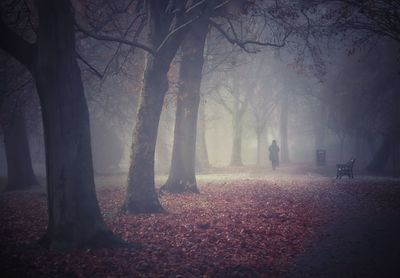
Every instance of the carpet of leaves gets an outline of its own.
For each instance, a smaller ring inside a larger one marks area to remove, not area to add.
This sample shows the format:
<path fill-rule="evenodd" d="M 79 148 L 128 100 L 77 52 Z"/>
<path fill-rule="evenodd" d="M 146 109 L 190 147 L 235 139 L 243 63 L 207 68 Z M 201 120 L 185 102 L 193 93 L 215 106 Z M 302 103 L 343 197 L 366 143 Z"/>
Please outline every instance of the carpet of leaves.
<path fill-rule="evenodd" d="M 34 243 L 44 233 L 47 223 L 45 194 L 32 192 L 7 193 L 0 195 L 0 272 L 9 277 L 200 277 L 274 277 L 282 274 L 296 254 L 304 250 L 305 244 L 320 223 L 320 211 L 317 202 L 307 194 L 297 194 L 295 190 L 290 190 L 281 182 L 279 186 L 273 181 L 243 180 L 234 182 L 212 182 L 199 185 L 201 194 L 183 194 L 173 195 L 167 194 L 159 197 L 167 213 L 130 215 L 119 214 L 118 210 L 124 199 L 125 190 L 121 187 L 106 187 L 98 190 L 98 198 L 106 223 L 112 231 L 126 241 L 140 245 L 140 248 L 127 248 L 87 250 L 75 250 L 64 253 L 45 250 Z"/>

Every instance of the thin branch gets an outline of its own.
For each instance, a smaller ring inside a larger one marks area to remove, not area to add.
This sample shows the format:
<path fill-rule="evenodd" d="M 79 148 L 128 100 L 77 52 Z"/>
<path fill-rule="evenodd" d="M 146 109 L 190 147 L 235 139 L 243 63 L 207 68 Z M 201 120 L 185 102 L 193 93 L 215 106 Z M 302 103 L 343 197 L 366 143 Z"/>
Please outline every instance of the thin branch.
<path fill-rule="evenodd" d="M 156 53 L 156 52 L 152 47 L 147 45 L 143 43 L 138 42 L 134 40 L 133 41 L 127 40 L 123 38 L 118 38 L 102 34 L 98 34 L 90 31 L 86 29 L 82 26 L 76 21 L 75 23 L 78 30 L 79 31 L 85 34 L 90 37 L 95 38 L 93 39 L 104 41 L 117 42 L 135 47 L 137 47 L 144 50 L 153 55 L 157 54 Z"/>
<path fill-rule="evenodd" d="M 123 11 L 126 13 L 131 5 L 135 2 L 135 0 L 131 0 L 124 9 Z M 139 3 L 138 4 L 139 6 Z"/>
<path fill-rule="evenodd" d="M 232 2 L 232 0 L 227 0 L 223 2 L 214 7 L 213 9 L 216 10 L 224 6 L 230 2 Z"/>
<path fill-rule="evenodd" d="M 76 53 L 77 58 L 83 62 L 91 71 L 95 73 L 96 76 L 100 79 L 104 78 L 103 77 L 103 75 L 93 66 L 88 62 L 77 52 Z"/>
<path fill-rule="evenodd" d="M 203 4 L 207 1 L 206 0 L 202 0 L 193 5 L 188 8 L 185 12 L 186 14 L 190 13 L 190 11 L 194 10 L 194 9 Z"/>
<path fill-rule="evenodd" d="M 243 41 L 239 40 L 240 39 L 233 38 L 217 23 L 214 21 L 210 19 L 209 21 L 211 26 L 212 26 L 224 36 L 231 44 L 236 45 L 237 45 L 245 51 L 249 53 L 252 53 L 256 51 L 247 50 L 246 45 L 252 44 L 253 45 L 263 46 L 280 47 L 278 48 L 285 46 L 286 40 L 290 34 L 291 32 L 286 33 L 284 39 L 283 37 L 282 43 L 278 44 L 269 42 L 263 42 L 251 40 L 247 40 Z"/>
<path fill-rule="evenodd" d="M 120 51 L 123 44 L 121 43 L 120 42 L 116 50 L 111 58 L 106 65 L 106 66 L 103 71 L 103 78 L 106 76 L 111 64 L 115 59 Z M 146 20 L 142 19 L 137 30 L 136 30 L 134 34 L 134 38 L 137 38 L 142 31 L 145 25 L 145 21 Z M 123 35 L 124 37 L 125 38 L 136 20 L 136 18 L 128 27 L 124 33 Z M 133 48 L 133 52 L 134 50 L 136 48 Z"/>
<path fill-rule="evenodd" d="M 185 28 L 191 24 L 196 21 L 201 17 L 199 16 L 195 16 L 195 17 L 189 20 L 178 27 L 174 29 L 166 35 L 164 39 L 161 43 L 157 48 L 156 53 L 160 52 L 160 51 L 166 44 L 169 38 L 176 34 L 178 32 Z"/>

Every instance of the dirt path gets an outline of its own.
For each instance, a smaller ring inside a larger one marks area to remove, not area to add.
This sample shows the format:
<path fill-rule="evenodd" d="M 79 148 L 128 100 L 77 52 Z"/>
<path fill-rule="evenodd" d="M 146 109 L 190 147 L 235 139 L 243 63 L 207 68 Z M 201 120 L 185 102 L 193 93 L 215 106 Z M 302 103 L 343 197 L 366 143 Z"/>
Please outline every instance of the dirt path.
<path fill-rule="evenodd" d="M 389 181 L 362 179 L 351 181 L 345 180 L 334 182 L 332 186 L 322 187 L 316 190 L 314 197 L 320 201 L 327 214 L 327 222 L 320 227 L 313 239 L 309 242 L 309 246 L 305 252 L 297 257 L 294 265 L 287 274 L 288 277 L 400 277 L 400 205 L 399 201 L 400 181 Z"/>

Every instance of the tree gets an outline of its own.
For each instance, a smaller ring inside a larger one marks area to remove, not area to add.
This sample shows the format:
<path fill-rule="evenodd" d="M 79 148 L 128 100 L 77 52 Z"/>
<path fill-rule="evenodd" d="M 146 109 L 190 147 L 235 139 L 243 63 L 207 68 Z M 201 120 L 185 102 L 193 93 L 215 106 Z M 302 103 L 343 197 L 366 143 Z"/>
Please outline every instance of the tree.
<path fill-rule="evenodd" d="M 9 28 L 4 21 L 0 21 L 0 33 L 5 39 L 1 41 L 1 47 L 29 69 L 34 78 L 42 109 L 46 156 L 48 205 L 48 228 L 40 243 L 52 249 L 67 249 L 98 246 L 108 246 L 112 244 L 120 243 L 107 228 L 102 218 L 96 197 L 91 152 L 89 121 L 89 116 L 78 66 L 75 57 L 75 34 L 73 25 L 74 21 L 71 4 L 66 0 L 39 0 L 35 2 L 38 13 L 38 35 L 35 43 L 29 42 Z"/>
<path fill-rule="evenodd" d="M 176 103 L 177 107 L 175 122 L 174 139 L 171 167 L 168 179 L 162 188 L 162 190 L 175 193 L 187 191 L 197 193 L 199 192 L 197 186 L 195 174 L 196 153 L 197 121 L 198 111 L 200 100 L 200 92 L 201 78 L 204 60 L 203 55 L 205 42 L 208 31 L 208 24 L 207 20 L 201 20 L 192 25 L 191 30 L 183 43 L 179 74 L 180 79 Z"/>
<path fill-rule="evenodd" d="M 146 56 L 146 64 L 143 87 L 140 96 L 139 103 L 140 103 L 133 135 L 131 162 L 128 177 L 127 193 L 125 202 L 123 206 L 123 210 L 130 213 L 147 212 L 161 212 L 163 209 L 159 201 L 155 190 L 154 179 L 154 158 L 158 126 L 163 104 L 164 97 L 168 89 L 168 73 L 170 65 L 187 31 L 184 24 L 188 24 L 184 8 L 185 4 L 184 1 L 179 2 L 175 1 L 148 1 L 145 5 L 148 21 L 148 43 L 157 49 L 156 53 L 148 53 Z"/>
<path fill-rule="evenodd" d="M 399 110 L 400 104 L 400 97 L 398 91 L 394 90 L 392 93 L 392 97 L 393 101 L 391 109 L 389 110 L 391 115 L 392 121 L 384 135 L 383 140 L 381 144 L 367 167 L 367 170 L 377 173 L 384 173 L 390 158 L 392 158 L 392 171 L 394 175 L 398 176 L 400 173 L 400 149 L 399 145 L 400 135 L 400 114 Z"/>
<path fill-rule="evenodd" d="M 123 154 L 123 143 L 117 133 L 116 128 L 108 126 L 105 121 L 101 119 L 97 119 L 96 121 L 91 120 L 91 134 L 96 137 L 92 141 L 92 148 L 94 164 L 94 168 L 95 172 L 102 173 L 106 173 L 111 170 L 119 169 L 119 164 L 122 158 Z"/>
<path fill-rule="evenodd" d="M 253 92 L 251 89 L 246 91 L 243 101 L 240 100 L 237 91 L 240 90 L 238 85 L 236 81 L 239 81 L 238 76 L 233 78 L 233 88 L 231 92 L 234 97 L 233 109 L 228 110 L 232 115 L 232 140 L 233 140 L 230 164 L 230 166 L 243 166 L 241 153 L 242 149 L 242 134 L 243 122 L 242 124 L 243 117 L 247 109 L 250 98 Z"/>
<path fill-rule="evenodd" d="M 78 28 L 84 33 L 97 39 L 122 43 L 143 49 L 148 52 L 143 87 L 141 94 L 133 138 L 131 162 L 128 178 L 127 196 L 123 208 L 126 212 L 159 212 L 163 210 L 157 198 L 154 183 L 154 156 L 158 125 L 164 96 L 168 88 L 167 72 L 175 55 L 191 25 L 196 22 L 207 19 L 211 25 L 223 35 L 229 42 L 237 44 L 242 48 L 247 50 L 248 45 L 267 46 L 283 46 L 282 42 L 276 43 L 249 40 L 241 41 L 236 32 L 232 29 L 230 34 L 217 22 L 210 20 L 211 17 L 223 13 L 232 16 L 241 14 L 252 1 L 243 0 L 223 1 L 216 0 L 202 1 L 160 1 L 154 0 L 146 2 L 144 6 L 147 17 L 148 34 L 147 43 L 141 43 L 135 40 L 128 40 L 124 38 L 118 38 L 102 34 L 97 34 L 87 30 L 78 24 Z M 234 26 L 228 19 L 228 26 Z M 198 111 L 197 107 L 192 111 Z"/>
<path fill-rule="evenodd" d="M 1 121 L 4 133 L 4 141 L 8 173 L 8 180 L 6 188 L 7 191 L 16 190 L 28 189 L 35 185 L 38 185 L 33 169 L 28 138 L 24 116 L 24 105 L 19 96 L 9 96 L 3 105 L 5 117 Z M 23 92 L 17 92 L 21 94 Z"/>
<path fill-rule="evenodd" d="M 25 120 L 25 103 L 32 90 L 32 81 L 26 69 L 21 66 L 13 59 L 5 55 L 1 55 L 1 59 L 2 65 L 0 73 L 1 79 L 0 106 L 0 123 L 3 130 L 5 151 L 6 156 L 8 175 L 7 173 L 8 180 L 6 188 L 7 191 L 28 189 L 35 185 L 38 185 L 33 169 L 31 158 L 30 149 Z"/>
<path fill-rule="evenodd" d="M 324 149 L 325 147 L 326 127 L 327 107 L 326 103 L 320 101 L 317 105 L 317 116 L 313 118 L 313 129 L 315 137 L 315 149 Z"/>
<path fill-rule="evenodd" d="M 359 1 L 353 0 L 331 0 L 329 1 L 311 1 L 304 5 L 309 7 L 309 14 L 313 16 L 311 25 L 315 25 L 313 33 L 323 36 L 334 37 L 340 35 L 352 35 L 352 42 L 349 52 L 353 54 L 358 47 L 370 44 L 378 44 L 376 42 L 391 41 L 397 44 L 400 42 L 400 5 L 397 1 L 375 0 L 363 0 Z M 388 142 L 397 142 L 398 134 L 398 128 L 396 128 L 398 120 L 396 113 L 392 113 L 393 117 L 392 120 L 394 124 L 385 133 L 381 145 L 376 153 L 367 169 L 371 171 L 382 173 L 386 163 L 391 155 L 395 161 L 398 144 Z M 392 151 L 387 151 L 387 145 L 391 145 Z M 398 103 L 395 97 L 392 103 Z M 394 60 L 391 59 L 386 61 L 390 63 Z"/>
<path fill-rule="evenodd" d="M 286 163 L 290 162 L 289 156 L 288 143 L 288 123 L 289 101 L 289 95 L 287 91 L 283 91 L 281 98 L 280 113 L 280 129 L 281 151 L 281 158 L 282 162 Z"/>
<path fill-rule="evenodd" d="M 191 31 L 182 47 L 182 59 L 180 67 L 180 82 L 179 93 L 177 97 L 177 108 L 173 150 L 171 167 L 169 177 L 162 190 L 176 193 L 185 191 L 194 192 L 198 192 L 195 174 L 197 115 L 199 110 L 200 92 L 204 59 L 203 57 L 207 33 L 210 25 L 216 28 L 231 43 L 238 43 L 245 50 L 247 45 L 238 38 L 232 23 L 228 18 L 232 33 L 237 36 L 230 37 L 221 26 L 209 18 L 206 18 L 191 25 Z M 227 7 L 222 11 L 214 13 L 210 13 L 207 17 L 222 17 L 231 15 L 242 15 L 247 9 L 249 2 L 239 0 L 223 5 Z M 205 136 L 203 132 L 200 136 L 201 155 L 207 167 L 208 159 L 205 147 Z M 236 140 L 237 145 L 240 144 L 240 140 Z M 258 42 L 254 41 L 249 44 Z"/>
<path fill-rule="evenodd" d="M 145 2 L 144 8 L 147 19 L 148 34 L 146 43 L 141 43 L 135 40 L 129 40 L 91 32 L 84 28 L 78 23 L 78 28 L 84 33 L 96 39 L 121 43 L 141 48 L 147 52 L 144 78 L 133 136 L 131 163 L 128 177 L 127 196 L 122 209 L 127 212 L 159 212 L 163 211 L 156 194 L 154 183 L 154 157 L 157 132 L 164 96 L 168 89 L 168 81 L 167 74 L 171 63 L 191 24 L 206 18 L 215 12 L 232 6 L 234 12 L 237 6 L 242 6 L 245 1 L 241 0 L 227 1 L 229 2 L 211 0 L 207 1 L 181 1 L 173 0 L 167 1 L 153 0 Z"/>
<path fill-rule="evenodd" d="M 232 116 L 232 149 L 230 162 L 230 166 L 243 166 L 241 155 L 242 135 L 242 121 L 249 104 L 249 102 L 254 92 L 254 86 L 248 87 L 245 85 L 240 83 L 239 72 L 238 68 L 230 75 L 230 84 L 221 84 L 220 89 L 216 91 L 218 92 L 214 99 Z M 232 104 L 230 104 L 228 99 L 222 95 L 222 87 L 232 98 Z"/>
<path fill-rule="evenodd" d="M 271 84 L 267 84 L 264 80 L 267 80 L 266 76 L 261 77 L 263 80 L 259 86 L 258 85 L 254 96 L 251 100 L 250 105 L 250 111 L 254 118 L 254 127 L 256 135 L 257 145 L 257 166 L 262 166 L 262 153 L 263 155 L 262 146 L 262 139 L 266 132 L 267 128 L 271 123 L 271 117 L 276 107 L 276 93 L 271 90 Z M 271 81 L 271 79 L 268 80 Z"/>
<path fill-rule="evenodd" d="M 210 168 L 206 139 L 206 128 L 207 128 L 206 124 L 205 103 L 205 99 L 201 100 L 205 96 L 201 96 L 200 104 L 198 114 L 198 126 L 197 130 L 196 149 L 196 171 L 199 172 L 205 171 L 206 169 Z"/>
<path fill-rule="evenodd" d="M 321 18 L 323 25 L 318 25 L 325 27 L 323 31 L 334 34 L 351 32 L 362 38 L 359 42 L 365 42 L 375 36 L 382 38 L 388 38 L 399 43 L 400 41 L 400 5 L 397 1 L 379 0 L 338 0 L 320 1 L 310 1 L 309 5 L 311 5 L 313 11 L 320 11 L 321 7 L 323 10 Z"/>

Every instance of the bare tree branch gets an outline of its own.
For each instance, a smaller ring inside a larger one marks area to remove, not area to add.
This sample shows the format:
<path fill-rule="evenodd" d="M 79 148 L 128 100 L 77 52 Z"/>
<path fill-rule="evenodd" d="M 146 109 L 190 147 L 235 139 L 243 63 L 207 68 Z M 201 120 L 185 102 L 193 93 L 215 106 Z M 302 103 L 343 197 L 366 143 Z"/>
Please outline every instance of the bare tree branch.
<path fill-rule="evenodd" d="M 164 39 L 161 43 L 157 48 L 156 53 L 160 52 L 160 51 L 166 44 L 171 37 L 180 31 L 187 27 L 191 24 L 198 20 L 201 17 L 199 16 L 195 16 L 195 17 L 191 19 L 179 26 L 174 29 L 166 35 Z"/>
<path fill-rule="evenodd" d="M 77 52 L 76 53 L 77 58 L 83 62 L 99 79 L 102 79 L 103 78 L 103 74 L 102 74 L 93 66 L 87 61 Z"/>
<path fill-rule="evenodd" d="M 279 47 L 279 48 L 285 46 L 286 40 L 290 34 L 290 32 L 287 32 L 284 37 L 281 43 L 264 42 L 252 40 L 245 40 L 243 41 L 237 38 L 233 37 L 230 36 L 219 24 L 214 21 L 210 19 L 209 21 L 211 26 L 212 26 L 218 31 L 231 43 L 235 45 L 237 45 L 245 51 L 249 53 L 253 53 L 257 51 L 247 49 L 246 46 L 251 44 L 252 45 L 264 46 Z"/>
<path fill-rule="evenodd" d="M 98 34 L 86 29 L 82 26 L 76 21 L 75 20 L 75 24 L 77 28 L 77 30 L 87 35 L 88 36 L 93 38 L 97 40 L 108 41 L 113 42 L 117 42 L 129 45 L 133 47 L 137 47 L 146 51 L 153 55 L 155 55 L 157 51 L 155 50 L 150 46 L 140 42 L 133 40 L 131 41 L 123 38 L 119 38 L 110 36 L 103 34 Z"/>

